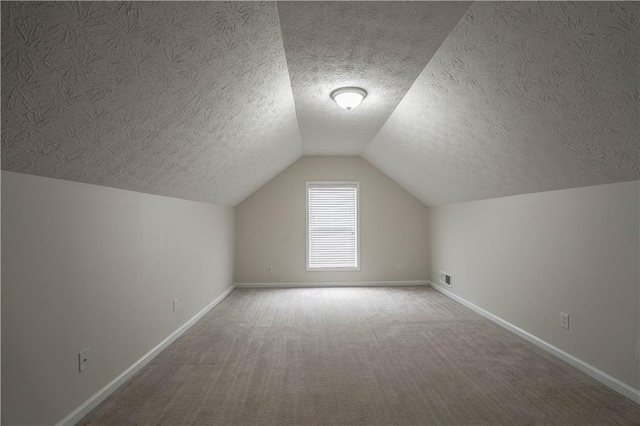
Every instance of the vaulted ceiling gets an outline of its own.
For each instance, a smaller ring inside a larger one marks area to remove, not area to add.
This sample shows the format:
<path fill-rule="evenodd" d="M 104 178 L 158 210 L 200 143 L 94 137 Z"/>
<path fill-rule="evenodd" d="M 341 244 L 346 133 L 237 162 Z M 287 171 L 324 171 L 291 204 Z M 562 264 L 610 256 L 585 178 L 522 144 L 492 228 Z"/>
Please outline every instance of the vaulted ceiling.
<path fill-rule="evenodd" d="M 361 155 L 428 205 L 439 204 L 636 179 L 640 179 L 640 4 L 619 2 L 575 3 L 543 2 L 228 2 L 2 2 L 2 169 L 219 204 L 235 205 L 303 155 Z M 369 95 L 358 109 L 348 112 L 337 107 L 328 96 L 335 88 L 352 85 L 364 87 Z"/>
<path fill-rule="evenodd" d="M 370 143 L 444 40 L 470 6 L 469 2 L 283 2 L 278 4 L 283 39 L 305 155 L 360 155 Z M 348 113 L 337 107 L 329 95 L 334 89 L 346 86 L 364 87 L 369 92 L 362 105 Z"/>
<path fill-rule="evenodd" d="M 640 177 L 640 3 L 607 3 L 515 2 L 474 4 L 444 42 L 366 151 L 364 157 L 427 204 L 432 205 L 636 179 Z"/>

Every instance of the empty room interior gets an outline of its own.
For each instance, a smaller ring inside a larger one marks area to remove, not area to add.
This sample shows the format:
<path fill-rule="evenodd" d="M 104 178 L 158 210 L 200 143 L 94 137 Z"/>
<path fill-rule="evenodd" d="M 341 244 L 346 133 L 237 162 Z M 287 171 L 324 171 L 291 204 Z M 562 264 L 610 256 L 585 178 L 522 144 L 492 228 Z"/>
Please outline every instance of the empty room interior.
<path fill-rule="evenodd" d="M 130 2 L 1 1 L 1 244 L 1 423 L 8 425 L 249 425 L 463 425 L 640 424 L 640 2 L 406 2 L 402 1 Z"/>

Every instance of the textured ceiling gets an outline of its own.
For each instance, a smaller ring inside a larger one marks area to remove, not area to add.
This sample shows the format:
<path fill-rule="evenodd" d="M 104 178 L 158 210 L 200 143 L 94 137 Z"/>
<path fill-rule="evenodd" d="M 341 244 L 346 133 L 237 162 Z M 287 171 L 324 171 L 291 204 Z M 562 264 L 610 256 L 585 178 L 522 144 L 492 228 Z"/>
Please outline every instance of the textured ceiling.
<path fill-rule="evenodd" d="M 231 2 L 2 2 L 2 169 L 233 206 L 304 154 L 362 155 L 428 205 L 432 205 L 636 179 L 640 178 L 640 4 L 631 2 L 498 2 L 450 2 Z M 370 92 L 360 108 L 350 112 L 339 109 L 329 98 L 330 91 L 341 85 L 360 85 Z"/>
<path fill-rule="evenodd" d="M 228 205 L 236 204 L 301 156 L 302 150 L 275 3 L 165 2 L 52 2 L 48 3 L 2 2 L 2 169 Z"/>
<path fill-rule="evenodd" d="M 636 179 L 640 178 L 640 56 L 640 4 L 615 2 L 592 3 L 530 2 L 498 3 L 481 2 L 473 5 L 430 62 L 366 151 L 364 157 L 427 204 L 432 205 Z"/>
<path fill-rule="evenodd" d="M 306 155 L 360 155 L 375 136 L 416 78 L 471 4 L 465 2 L 281 2 L 278 6 L 284 44 L 304 150 Z M 329 97 L 334 89 L 345 86 L 364 87 L 370 93 L 360 107 L 348 112 L 339 108 Z"/>

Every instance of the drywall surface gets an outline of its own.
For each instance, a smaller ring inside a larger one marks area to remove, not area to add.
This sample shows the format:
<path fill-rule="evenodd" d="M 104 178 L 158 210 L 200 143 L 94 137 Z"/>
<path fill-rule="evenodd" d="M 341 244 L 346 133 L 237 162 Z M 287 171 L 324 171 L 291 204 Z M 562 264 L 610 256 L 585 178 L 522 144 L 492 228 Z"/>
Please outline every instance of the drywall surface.
<path fill-rule="evenodd" d="M 275 2 L 214 2 L 204 1 L 172 2 L 70 2 L 1 2 L 2 169 L 19 172 L 225 205 L 235 205 L 299 158 L 303 151 Z"/>
<path fill-rule="evenodd" d="M 360 155 L 374 138 L 418 76 L 469 7 L 471 2 L 398 2 L 354 1 L 341 2 L 325 1 L 287 1 L 277 3 L 282 37 L 305 155 Z M 344 86 L 361 87 L 369 91 L 361 106 L 347 113 L 336 105 L 330 97 L 331 91 Z"/>
<path fill-rule="evenodd" d="M 640 2 L 476 1 L 428 63 L 364 153 L 365 158 L 429 206 L 562 189 L 636 180 L 640 178 L 640 136 L 638 123 L 640 74 L 637 24 L 640 20 Z"/>
<path fill-rule="evenodd" d="M 110 188 L 2 171 L 2 349 L 2 420 L 7 424 L 51 424 L 58 422 L 229 288 L 233 281 L 233 248 L 234 208 L 144 194 Z M 81 373 L 78 369 L 78 351 L 91 347 L 90 368 Z M 179 299 L 179 311 L 172 313 L 172 299 Z"/>
<path fill-rule="evenodd" d="M 427 261 L 426 207 L 395 183 L 360 157 L 303 157 L 236 207 L 236 283 L 350 282 L 424 280 L 428 277 Z M 361 269 L 357 271 L 331 272 L 306 272 L 306 202 L 305 181 L 318 181 L 335 180 L 360 181 L 360 257 Z M 398 263 L 403 263 L 403 269 L 398 271 Z M 270 264 L 273 268 L 272 274 L 267 271 Z"/>
<path fill-rule="evenodd" d="M 428 217 L 431 260 L 431 281 L 437 283 L 439 270 L 452 274 L 452 291 L 461 297 L 588 363 L 633 387 L 639 388 L 639 365 L 635 359 L 635 343 L 640 332 L 639 297 L 639 181 L 628 182 L 523 195 L 430 208 Z M 560 328 L 560 311 L 570 314 L 570 330 Z"/>

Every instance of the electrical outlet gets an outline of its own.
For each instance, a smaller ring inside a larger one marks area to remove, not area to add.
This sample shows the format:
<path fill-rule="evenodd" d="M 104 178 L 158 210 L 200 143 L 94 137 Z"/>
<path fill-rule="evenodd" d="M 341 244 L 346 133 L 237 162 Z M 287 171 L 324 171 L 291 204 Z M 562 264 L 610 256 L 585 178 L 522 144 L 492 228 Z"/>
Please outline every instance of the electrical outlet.
<path fill-rule="evenodd" d="M 569 314 L 561 312 L 560 315 L 560 325 L 562 328 L 569 329 Z"/>
<path fill-rule="evenodd" d="M 268 273 L 272 273 L 273 271 L 273 266 L 271 265 L 269 265 L 267 271 Z"/>
<path fill-rule="evenodd" d="M 636 342 L 636 359 L 639 363 L 640 361 L 640 341 Z"/>
<path fill-rule="evenodd" d="M 403 270 L 403 264 L 401 263 L 399 263 L 397 267 L 397 269 L 400 270 L 398 271 Z"/>
<path fill-rule="evenodd" d="M 178 311 L 179 309 L 179 303 L 178 299 L 174 299 L 173 302 L 173 311 L 174 313 Z"/>
<path fill-rule="evenodd" d="M 89 368 L 90 362 L 90 348 L 87 348 L 79 352 L 79 372 L 82 372 L 88 368 Z"/>

